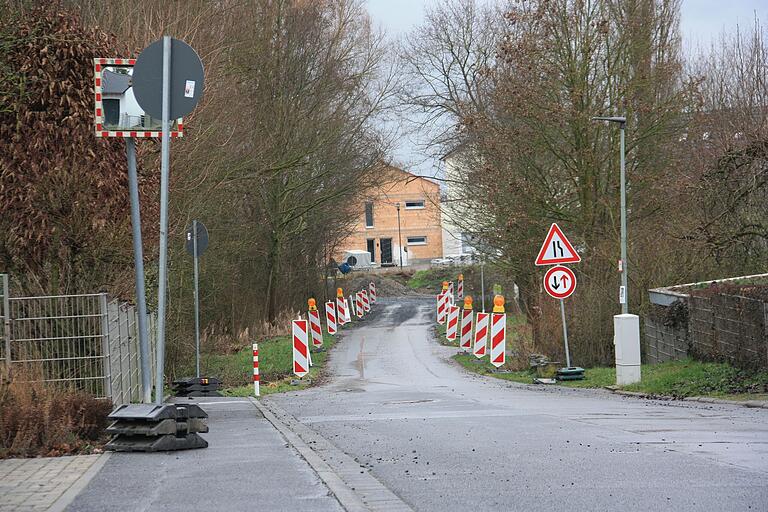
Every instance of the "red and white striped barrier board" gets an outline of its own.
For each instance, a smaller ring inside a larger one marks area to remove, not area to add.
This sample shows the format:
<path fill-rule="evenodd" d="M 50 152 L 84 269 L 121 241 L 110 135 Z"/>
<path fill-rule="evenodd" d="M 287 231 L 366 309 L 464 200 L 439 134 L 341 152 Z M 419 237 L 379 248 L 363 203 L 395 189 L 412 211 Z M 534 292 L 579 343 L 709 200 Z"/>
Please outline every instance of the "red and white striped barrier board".
<path fill-rule="evenodd" d="M 364 310 L 362 296 L 361 292 L 357 292 L 356 295 L 356 302 L 355 300 L 356 308 L 356 315 L 358 318 L 362 318 L 364 314 Z"/>
<path fill-rule="evenodd" d="M 338 319 L 338 325 L 344 325 L 350 321 L 348 317 L 348 311 L 346 307 L 346 299 L 340 297 L 336 299 Z"/>
<path fill-rule="evenodd" d="M 473 354 L 478 358 L 483 358 L 486 354 L 489 318 L 490 313 L 478 312 L 476 321 Z"/>
<path fill-rule="evenodd" d="M 449 295 L 454 296 L 454 285 L 453 281 L 450 281 L 448 284 L 448 289 L 447 291 Z"/>
<path fill-rule="evenodd" d="M 438 323 L 441 324 L 445 323 L 447 312 L 447 298 L 445 293 L 442 292 L 436 296 L 436 318 Z"/>
<path fill-rule="evenodd" d="M 260 380 L 259 371 L 258 348 L 258 343 L 253 343 L 252 347 L 253 353 L 253 373 L 254 393 L 256 397 L 260 396 Z"/>
<path fill-rule="evenodd" d="M 462 280 L 458 280 L 457 283 L 457 291 L 456 296 L 458 300 L 462 300 L 464 297 L 464 281 Z"/>
<path fill-rule="evenodd" d="M 491 338 L 490 357 L 490 361 L 494 366 L 499 367 L 505 363 L 505 341 L 506 319 L 506 313 L 491 313 L 491 325 L 490 334 Z"/>
<path fill-rule="evenodd" d="M 461 309 L 460 336 L 460 347 L 469 352 L 472 348 L 472 335 L 473 313 L 473 309 Z"/>
<path fill-rule="evenodd" d="M 345 309 L 346 321 L 347 323 L 351 322 L 351 314 L 352 314 L 349 300 L 346 298 L 344 298 L 344 305 Z"/>
<path fill-rule="evenodd" d="M 293 355 L 293 372 L 297 377 L 301 378 L 309 373 L 309 367 L 310 363 L 309 358 L 308 335 L 308 320 L 292 320 Z"/>
<path fill-rule="evenodd" d="M 457 338 L 459 315 L 460 308 L 457 306 L 451 306 L 448 308 L 447 321 L 446 336 L 448 340 L 454 340 Z"/>
<path fill-rule="evenodd" d="M 355 297 L 351 294 L 350 293 L 347 305 L 348 310 L 350 319 L 351 320 L 352 315 L 355 314 L 356 316 L 356 302 Z"/>
<path fill-rule="evenodd" d="M 368 294 L 368 290 L 364 289 L 360 291 L 363 302 L 363 307 L 365 312 L 367 313 L 371 311 L 370 299 Z"/>
<path fill-rule="evenodd" d="M 312 339 L 313 346 L 317 347 L 322 346 L 323 342 L 323 336 L 321 326 L 321 322 L 319 312 L 316 308 L 312 310 L 308 311 L 308 317 Z"/>
<path fill-rule="evenodd" d="M 325 304 L 326 314 L 326 321 L 327 331 L 329 335 L 334 335 L 337 331 L 337 314 L 336 310 L 335 303 L 330 301 Z"/>
<path fill-rule="evenodd" d="M 369 283 L 369 289 L 370 299 L 372 303 L 375 303 L 377 299 L 376 292 L 376 286 L 374 282 Z"/>

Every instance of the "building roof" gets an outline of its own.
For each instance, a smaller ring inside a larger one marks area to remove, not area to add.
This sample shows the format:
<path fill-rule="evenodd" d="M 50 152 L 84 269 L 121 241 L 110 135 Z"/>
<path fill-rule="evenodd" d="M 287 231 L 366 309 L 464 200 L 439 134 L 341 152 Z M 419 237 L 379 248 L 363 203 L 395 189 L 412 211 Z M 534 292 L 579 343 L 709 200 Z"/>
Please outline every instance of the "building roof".
<path fill-rule="evenodd" d="M 102 75 L 102 93 L 107 94 L 124 94 L 127 89 L 131 87 L 131 76 L 126 74 L 116 73 L 109 70 L 105 70 Z"/>
<path fill-rule="evenodd" d="M 439 187 L 439 184 L 433 181 L 427 177 L 418 175 L 395 166 L 388 164 L 384 165 L 388 170 L 402 174 L 404 174 L 406 179 L 410 181 L 418 179 L 423 181 L 430 185 L 435 187 Z"/>

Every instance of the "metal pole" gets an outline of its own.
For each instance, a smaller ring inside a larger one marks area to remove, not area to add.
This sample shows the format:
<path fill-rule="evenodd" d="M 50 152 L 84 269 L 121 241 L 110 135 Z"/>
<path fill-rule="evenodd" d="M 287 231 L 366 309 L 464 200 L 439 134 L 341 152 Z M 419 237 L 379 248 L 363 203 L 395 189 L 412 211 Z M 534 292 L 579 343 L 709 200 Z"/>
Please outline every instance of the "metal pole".
<path fill-rule="evenodd" d="M 193 250 L 194 272 L 194 296 L 195 318 L 195 330 L 196 352 L 196 376 L 200 378 L 200 342 L 199 319 L 199 288 L 198 255 L 197 220 L 193 220 Z"/>
<path fill-rule="evenodd" d="M 569 350 L 568 338 L 567 333 L 567 326 L 565 317 L 564 302 L 561 298 L 560 302 L 561 316 L 563 329 L 564 341 L 565 352 L 566 358 L 566 366 L 570 368 L 571 366 Z"/>
<path fill-rule="evenodd" d="M 99 305 L 101 321 L 102 355 L 102 368 L 104 375 L 104 396 L 115 402 L 115 397 L 113 396 L 112 383 L 112 372 L 111 363 L 112 357 L 109 333 L 108 300 L 106 292 L 99 294 Z M 118 320 L 118 329 L 119 327 L 119 318 Z"/>
<path fill-rule="evenodd" d="M 481 259 L 480 265 L 481 269 L 481 286 L 482 308 L 482 312 L 485 312 L 485 298 L 484 277 L 484 261 Z"/>
<path fill-rule="evenodd" d="M 4 323 L 3 327 L 6 362 L 6 375 L 9 379 L 11 373 L 12 356 L 11 351 L 11 327 L 10 312 L 9 279 L 7 274 L 2 274 L 3 306 L 3 319 Z"/>
<path fill-rule="evenodd" d="M 400 205 L 398 202 L 396 205 L 397 212 L 398 226 L 398 239 L 400 258 L 400 268 L 404 267 L 403 266 L 403 258 L 402 243 L 401 236 L 400 213 Z"/>
<path fill-rule="evenodd" d="M 151 367 L 149 349 L 147 321 L 145 281 L 143 259 L 143 249 L 141 228 L 139 193 L 136 160 L 136 152 L 135 139 L 128 137 L 126 141 L 126 147 L 128 167 L 129 191 L 131 206 L 131 220 L 133 235 L 133 251 L 134 255 L 136 300 L 138 309 L 138 332 L 140 356 L 141 376 L 143 403 L 151 403 Z"/>
<path fill-rule="evenodd" d="M 162 109 L 161 177 L 160 203 L 160 230 L 158 304 L 156 379 L 155 402 L 159 405 L 163 404 L 164 390 L 165 323 L 166 303 L 167 260 L 168 230 L 168 202 L 170 151 L 170 92 L 171 40 L 170 36 L 163 36 Z"/>
<path fill-rule="evenodd" d="M 628 307 L 627 250 L 627 233 L 626 200 L 625 156 L 625 121 L 620 124 L 620 170 L 621 192 L 621 249 L 622 271 L 622 282 L 623 294 L 620 293 L 624 300 L 622 303 L 622 314 L 628 314 L 629 310 Z"/>

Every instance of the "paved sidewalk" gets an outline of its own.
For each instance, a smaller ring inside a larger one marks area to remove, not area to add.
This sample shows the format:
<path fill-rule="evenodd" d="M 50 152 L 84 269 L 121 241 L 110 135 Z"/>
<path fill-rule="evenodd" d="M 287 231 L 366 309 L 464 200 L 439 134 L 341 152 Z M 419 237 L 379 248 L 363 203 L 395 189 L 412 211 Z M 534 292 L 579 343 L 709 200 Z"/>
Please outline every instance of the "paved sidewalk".
<path fill-rule="evenodd" d="M 49 510 L 75 482 L 85 474 L 99 459 L 102 455 L 83 455 L 79 456 L 50 457 L 46 458 L 0 460 L 0 512 L 21 512 L 44 511 Z"/>
<path fill-rule="evenodd" d="M 247 398 L 205 398 L 196 400 L 209 415 L 210 432 L 202 435 L 210 444 L 204 449 L 157 453 L 113 453 L 102 469 L 66 509 L 71 512 L 138 511 L 187 512 L 193 510 L 220 511 L 281 510 L 306 510 L 316 512 L 341 512 L 343 508 L 309 465 Z"/>

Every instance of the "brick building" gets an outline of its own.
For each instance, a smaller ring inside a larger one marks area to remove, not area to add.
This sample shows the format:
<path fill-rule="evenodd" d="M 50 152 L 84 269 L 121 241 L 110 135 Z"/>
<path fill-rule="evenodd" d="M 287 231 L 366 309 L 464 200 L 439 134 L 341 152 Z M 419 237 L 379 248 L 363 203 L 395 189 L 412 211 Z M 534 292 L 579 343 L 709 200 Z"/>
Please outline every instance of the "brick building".
<path fill-rule="evenodd" d="M 364 250 L 370 252 L 372 261 L 379 265 L 398 265 L 400 261 L 400 239 L 402 243 L 404 264 L 427 262 L 431 259 L 441 257 L 443 244 L 439 204 L 440 198 L 440 188 L 437 183 L 395 167 L 388 166 L 382 176 L 381 184 L 369 190 L 360 198 L 359 211 L 352 233 L 342 244 L 337 260 L 348 250 Z M 400 219 L 400 228 L 398 231 L 398 207 Z"/>

